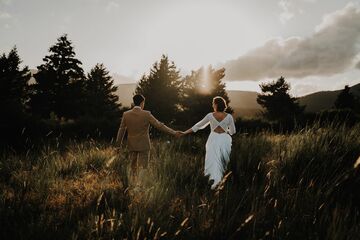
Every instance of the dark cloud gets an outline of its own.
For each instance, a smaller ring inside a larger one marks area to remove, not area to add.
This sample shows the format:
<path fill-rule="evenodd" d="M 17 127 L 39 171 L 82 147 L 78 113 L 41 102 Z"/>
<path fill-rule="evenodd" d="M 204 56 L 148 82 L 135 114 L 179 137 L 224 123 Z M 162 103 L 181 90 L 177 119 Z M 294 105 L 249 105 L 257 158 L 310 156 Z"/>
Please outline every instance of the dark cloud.
<path fill-rule="evenodd" d="M 359 69 L 360 69 L 360 62 L 358 62 L 355 67 Z"/>
<path fill-rule="evenodd" d="M 267 42 L 262 46 L 251 51 L 235 60 L 228 61 L 224 65 L 226 69 L 227 80 L 260 80 L 266 78 L 274 78 L 282 75 L 287 77 L 300 78 L 311 76 L 329 76 L 343 72 L 353 65 L 354 59 L 359 52 L 360 28 L 360 7 L 356 4 L 349 4 L 344 8 L 324 17 L 323 21 L 316 29 L 312 36 L 305 38 L 301 38 L 295 37 L 284 40 L 278 39 L 273 39 Z"/>

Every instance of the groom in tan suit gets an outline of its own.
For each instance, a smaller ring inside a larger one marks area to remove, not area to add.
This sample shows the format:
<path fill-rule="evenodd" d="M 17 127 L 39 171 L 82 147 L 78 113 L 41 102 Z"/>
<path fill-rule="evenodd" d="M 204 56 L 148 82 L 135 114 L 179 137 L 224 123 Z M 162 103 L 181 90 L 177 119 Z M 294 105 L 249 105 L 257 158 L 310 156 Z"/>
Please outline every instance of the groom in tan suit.
<path fill-rule="evenodd" d="M 131 171 L 133 177 L 137 175 L 138 169 L 139 167 L 146 168 L 148 163 L 151 143 L 150 144 L 149 130 L 149 126 L 151 125 L 162 131 L 175 136 L 180 136 L 181 133 L 170 128 L 160 122 L 148 111 L 143 110 L 145 102 L 144 96 L 138 94 L 133 97 L 134 106 L 131 110 L 124 112 L 120 126 L 118 132 L 116 141 L 118 145 L 122 145 L 123 140 L 126 130 L 128 134 L 127 141 L 131 164 Z"/>

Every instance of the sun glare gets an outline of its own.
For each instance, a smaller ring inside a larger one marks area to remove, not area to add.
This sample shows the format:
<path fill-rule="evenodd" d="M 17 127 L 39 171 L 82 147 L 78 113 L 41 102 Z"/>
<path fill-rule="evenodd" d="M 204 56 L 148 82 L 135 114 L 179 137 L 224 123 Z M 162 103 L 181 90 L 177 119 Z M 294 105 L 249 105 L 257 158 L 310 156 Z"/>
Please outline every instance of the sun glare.
<path fill-rule="evenodd" d="M 210 84 L 209 73 L 209 69 L 205 68 L 204 68 L 201 74 L 201 82 L 199 92 L 202 94 L 206 94 L 210 93 Z"/>

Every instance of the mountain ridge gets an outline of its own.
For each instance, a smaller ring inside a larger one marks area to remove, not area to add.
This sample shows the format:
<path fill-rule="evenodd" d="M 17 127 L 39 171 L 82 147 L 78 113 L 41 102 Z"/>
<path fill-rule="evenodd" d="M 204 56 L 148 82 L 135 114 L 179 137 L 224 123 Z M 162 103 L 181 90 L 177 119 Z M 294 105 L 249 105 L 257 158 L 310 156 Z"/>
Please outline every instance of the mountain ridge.
<path fill-rule="evenodd" d="M 230 99 L 230 106 L 234 109 L 235 113 L 235 117 L 253 117 L 259 114 L 263 110 L 261 106 L 257 103 L 256 99 L 259 93 L 253 91 L 231 90 L 227 90 L 228 95 Z M 331 109 L 334 105 L 334 103 L 338 95 L 343 89 L 331 91 L 321 91 L 309 94 L 298 98 L 298 102 L 302 105 L 306 105 L 305 112 L 318 112 L 324 110 Z M 136 88 L 136 83 L 127 83 L 125 84 L 118 84 L 118 89 L 116 93 L 119 97 L 119 102 L 121 102 L 123 106 L 131 106 L 132 98 L 134 92 Z M 360 83 L 350 86 L 350 92 L 356 96 L 360 97 Z"/>

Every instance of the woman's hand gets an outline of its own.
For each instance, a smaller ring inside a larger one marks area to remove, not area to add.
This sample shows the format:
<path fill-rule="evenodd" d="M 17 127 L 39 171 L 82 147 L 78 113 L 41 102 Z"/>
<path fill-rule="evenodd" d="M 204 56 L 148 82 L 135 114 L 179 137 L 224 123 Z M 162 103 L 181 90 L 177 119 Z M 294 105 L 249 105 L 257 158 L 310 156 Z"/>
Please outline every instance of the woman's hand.
<path fill-rule="evenodd" d="M 177 138 L 179 138 L 183 136 L 184 135 L 182 131 L 176 131 L 175 136 Z"/>

